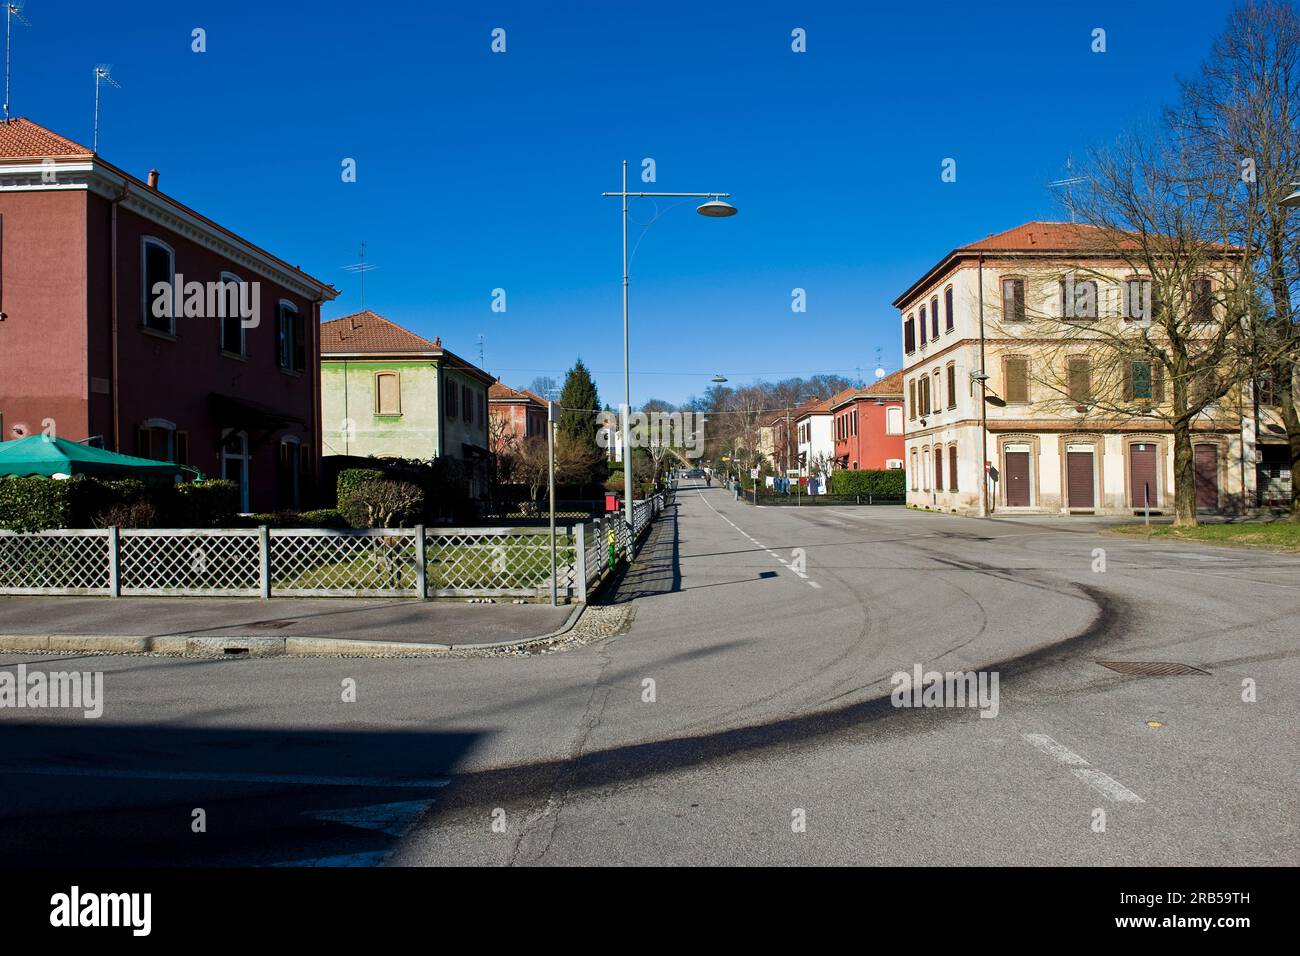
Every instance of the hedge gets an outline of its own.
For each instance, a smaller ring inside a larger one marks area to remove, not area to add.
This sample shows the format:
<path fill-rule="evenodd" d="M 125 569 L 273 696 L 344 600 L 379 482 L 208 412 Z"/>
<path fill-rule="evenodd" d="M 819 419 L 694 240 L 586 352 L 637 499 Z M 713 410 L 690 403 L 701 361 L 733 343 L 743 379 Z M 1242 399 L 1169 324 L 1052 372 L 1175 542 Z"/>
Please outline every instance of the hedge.
<path fill-rule="evenodd" d="M 906 495 L 906 475 L 904 470 L 898 469 L 889 470 L 839 470 L 832 472 L 830 483 L 832 495 L 867 495 L 884 498 L 904 499 Z"/>
<path fill-rule="evenodd" d="M 137 507 L 145 502 L 153 508 L 153 523 L 159 527 L 229 527 L 237 510 L 237 486 L 231 481 L 217 480 L 176 485 L 147 483 L 134 479 L 100 479 L 82 476 L 65 479 L 8 476 L 0 479 L 0 528 L 18 531 L 32 531 L 62 528 L 94 528 L 108 523 L 110 515 L 132 510 L 142 515 L 148 512 Z"/>
<path fill-rule="evenodd" d="M 367 468 L 350 468 L 339 471 L 336 481 L 336 502 L 341 503 L 346 500 L 357 487 L 365 482 L 386 478 L 384 470 Z"/>
<path fill-rule="evenodd" d="M 68 527 L 72 516 L 72 495 L 68 486 L 72 482 L 41 477 L 27 477 L 7 476 L 0 479 L 0 528 L 16 531 L 33 531 Z"/>

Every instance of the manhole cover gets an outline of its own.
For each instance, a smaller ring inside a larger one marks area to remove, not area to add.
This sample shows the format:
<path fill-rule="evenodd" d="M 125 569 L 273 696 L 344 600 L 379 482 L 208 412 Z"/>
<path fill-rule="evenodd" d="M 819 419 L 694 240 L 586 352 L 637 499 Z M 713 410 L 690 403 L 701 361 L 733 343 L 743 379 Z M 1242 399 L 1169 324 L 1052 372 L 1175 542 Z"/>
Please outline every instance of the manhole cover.
<path fill-rule="evenodd" d="M 1097 661 L 1099 665 L 1125 675 L 1162 677 L 1173 676 L 1209 675 L 1208 671 L 1187 664 L 1172 662 L 1110 661 Z"/>
<path fill-rule="evenodd" d="M 269 621 L 256 622 L 249 626 L 257 629 L 281 629 L 297 622 L 289 620 L 271 620 Z"/>

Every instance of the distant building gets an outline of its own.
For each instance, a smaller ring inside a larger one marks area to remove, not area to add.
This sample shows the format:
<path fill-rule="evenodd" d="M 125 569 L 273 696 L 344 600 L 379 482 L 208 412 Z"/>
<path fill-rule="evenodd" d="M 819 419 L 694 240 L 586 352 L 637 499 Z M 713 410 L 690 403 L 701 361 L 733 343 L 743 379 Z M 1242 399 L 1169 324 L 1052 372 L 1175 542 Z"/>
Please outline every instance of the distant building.
<path fill-rule="evenodd" d="M 904 443 L 903 372 L 897 371 L 862 389 L 848 389 L 830 399 L 829 408 L 833 419 L 834 461 L 836 469 L 869 470 L 904 468 Z"/>
<path fill-rule="evenodd" d="M 489 387 L 488 395 L 491 423 L 489 441 L 499 446 L 499 450 L 521 446 L 532 438 L 546 438 L 547 401 L 529 390 L 510 388 L 498 380 Z"/>
<path fill-rule="evenodd" d="M 337 296 L 335 289 L 160 191 L 156 171 L 141 181 L 91 151 L 24 118 L 0 124 L 0 436 L 6 440 L 44 431 L 127 454 L 186 464 L 205 474 L 236 481 L 244 511 L 297 507 L 309 498 L 320 455 L 317 337 L 320 304 Z"/>
<path fill-rule="evenodd" d="M 368 310 L 323 323 L 320 327 L 323 446 L 325 455 L 369 456 L 426 460 L 444 457 L 461 460 L 472 466 L 485 461 L 488 454 L 488 392 L 494 377 L 444 348 L 439 337 L 431 342 Z M 484 492 L 477 468 L 471 468 L 474 496 Z"/>
<path fill-rule="evenodd" d="M 805 403 L 793 419 L 797 444 L 797 465 L 800 477 L 825 477 L 833 468 L 834 446 L 830 400 L 814 400 L 811 405 Z"/>
<path fill-rule="evenodd" d="M 1151 280 L 1099 250 L 1094 226 L 1033 221 L 949 252 L 897 298 L 905 357 L 907 502 L 918 507 L 977 513 L 983 474 L 987 510 L 1014 513 L 1132 514 L 1144 510 L 1173 511 L 1173 430 L 1155 411 L 1170 400 L 1162 367 L 1136 352 L 1131 362 L 1117 356 L 1118 381 L 1104 381 L 1078 330 L 1095 321 L 1121 333 L 1141 319 L 1134 304 L 1150 297 Z M 1243 441 L 1242 400 L 1235 390 L 1206 409 L 1192 424 L 1198 509 L 1233 512 L 1253 496 L 1257 470 L 1245 468 L 1254 441 Z M 981 430 L 981 370 L 997 403 L 987 405 L 987 437 Z M 1130 410 L 1123 415 L 1101 409 L 1096 400 L 1101 388 L 1109 404 L 1124 403 Z M 1046 321 L 1030 326 L 1033 316 L 1057 317 L 1056 332 Z M 1059 348 L 1064 341 L 1080 343 L 1068 356 Z"/>

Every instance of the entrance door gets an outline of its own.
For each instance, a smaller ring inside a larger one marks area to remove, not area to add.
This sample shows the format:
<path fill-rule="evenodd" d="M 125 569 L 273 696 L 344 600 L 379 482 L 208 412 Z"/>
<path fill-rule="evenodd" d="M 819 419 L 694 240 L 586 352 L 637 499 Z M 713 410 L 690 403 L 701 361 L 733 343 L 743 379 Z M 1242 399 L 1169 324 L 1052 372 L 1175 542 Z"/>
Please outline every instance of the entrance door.
<path fill-rule="evenodd" d="M 1148 504 L 1154 510 L 1158 505 L 1157 460 L 1156 448 L 1154 444 L 1134 444 L 1130 449 L 1130 501 L 1133 509 L 1141 509 Z"/>
<path fill-rule="evenodd" d="M 1005 499 L 1008 507 L 1028 507 L 1031 502 L 1029 478 L 1030 474 L 1029 453 L 1022 451 L 1007 451 L 1005 455 Z"/>
<path fill-rule="evenodd" d="M 1067 495 L 1068 507 L 1072 509 L 1091 509 L 1095 507 L 1094 483 L 1094 453 L 1090 451 L 1067 451 Z"/>
<path fill-rule="evenodd" d="M 1218 445 L 1205 443 L 1196 445 L 1194 451 L 1196 502 L 1197 509 L 1215 511 L 1219 506 L 1218 462 Z"/>
<path fill-rule="evenodd" d="M 240 509 L 244 513 L 250 512 L 249 491 L 249 459 L 247 434 L 241 431 L 229 433 L 223 441 L 222 454 L 222 478 L 237 483 Z"/>

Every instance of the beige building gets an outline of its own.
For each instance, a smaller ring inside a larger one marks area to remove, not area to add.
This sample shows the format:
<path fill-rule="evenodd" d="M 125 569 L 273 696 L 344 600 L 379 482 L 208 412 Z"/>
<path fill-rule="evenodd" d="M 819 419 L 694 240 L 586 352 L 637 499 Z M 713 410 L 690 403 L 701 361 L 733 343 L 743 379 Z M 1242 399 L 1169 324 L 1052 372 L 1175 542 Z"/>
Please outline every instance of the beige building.
<path fill-rule="evenodd" d="M 951 251 L 897 299 L 903 331 L 906 416 L 905 449 L 909 506 L 962 513 L 979 513 L 982 472 L 990 478 L 984 488 L 989 512 L 1117 514 L 1173 510 L 1173 452 L 1170 426 L 1151 412 L 1166 400 L 1160 367 L 1141 361 L 1115 362 L 1124 384 L 1105 383 L 1089 356 L 1071 353 L 1043 318 L 1062 315 L 1065 308 L 1082 308 L 1088 320 L 1120 328 L 1132 320 L 1130 303 L 1141 303 L 1144 280 L 1119 262 L 1089 261 L 1089 227 L 1062 223 L 1032 222 Z M 1243 419 L 1243 403 L 1235 390 L 1197 419 L 1193 426 L 1198 509 L 1231 512 L 1253 503 L 1256 474 L 1253 429 Z M 1106 387 L 1122 388 L 1134 411 L 1126 416 L 1100 410 L 1090 398 Z M 987 429 L 981 426 L 981 369 L 988 375 Z"/>

